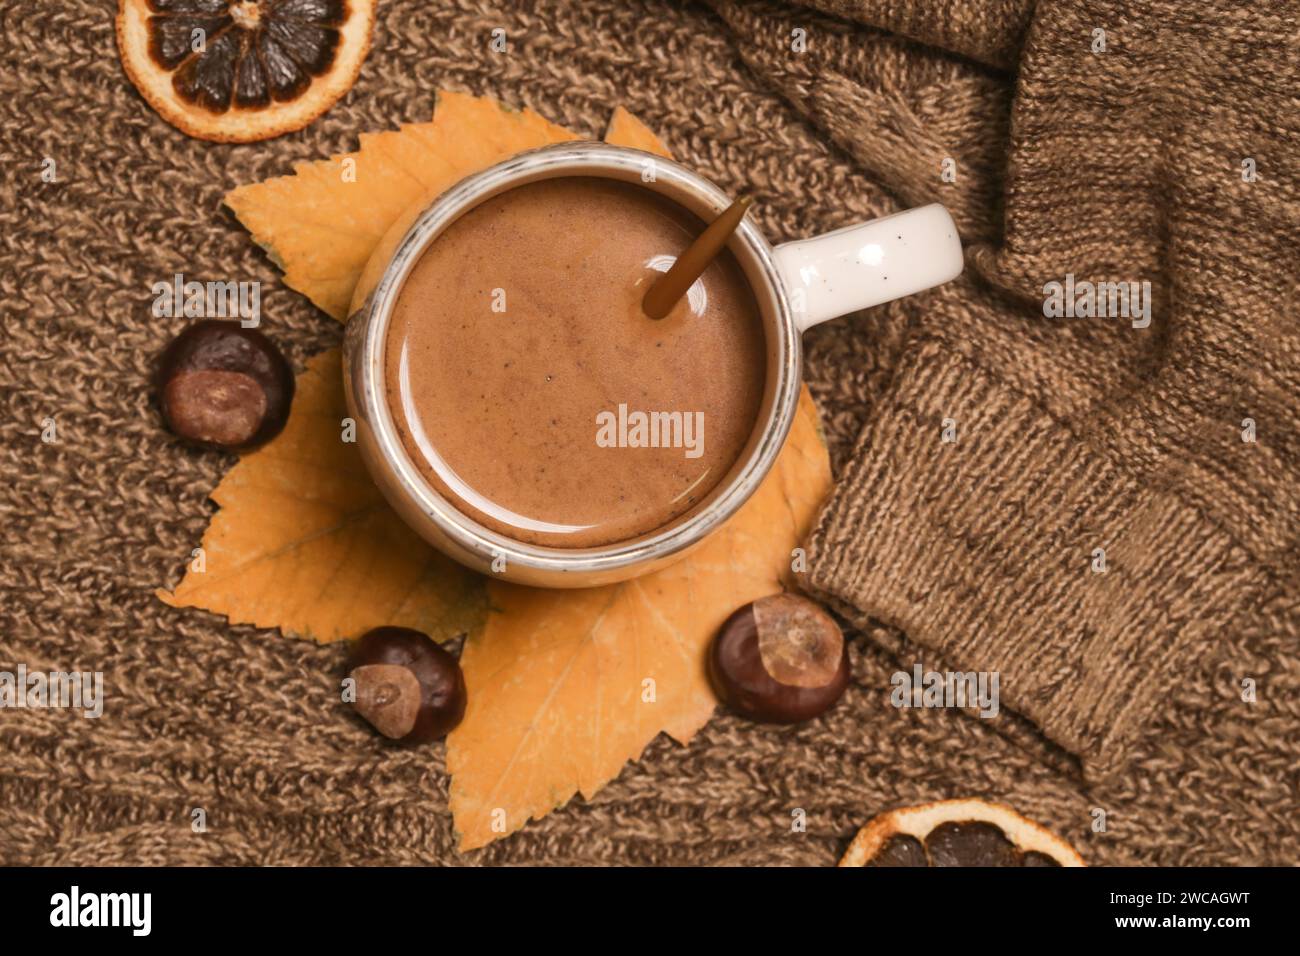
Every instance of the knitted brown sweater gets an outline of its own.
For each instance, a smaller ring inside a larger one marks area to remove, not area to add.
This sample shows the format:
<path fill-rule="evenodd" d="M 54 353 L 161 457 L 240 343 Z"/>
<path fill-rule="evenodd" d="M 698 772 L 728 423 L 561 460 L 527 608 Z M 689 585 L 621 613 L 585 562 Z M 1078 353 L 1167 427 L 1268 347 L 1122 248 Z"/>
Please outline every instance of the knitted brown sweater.
<path fill-rule="evenodd" d="M 1300 9 L 1294 4 L 977 2 L 822 0 L 826 9 L 930 44 L 921 54 L 888 36 L 818 30 L 803 56 L 780 49 L 779 39 L 810 19 L 793 11 L 717 6 L 746 43 L 747 58 L 809 118 L 895 190 L 902 206 L 941 200 L 953 211 L 967 243 L 967 274 L 929 296 L 812 540 L 812 582 L 854 620 L 881 619 L 905 631 L 901 656 L 935 668 L 1000 672 L 1003 701 L 1035 721 L 1047 736 L 1081 757 L 1090 777 L 1116 769 L 1174 683 L 1256 609 L 1266 586 L 1296 584 L 1300 481 L 1300 437 L 1293 406 L 1300 389 L 1297 258 L 1300 254 Z M 1113 297 L 1102 283 L 1127 283 L 1133 298 Z M 1005 82 L 979 64 L 1016 70 Z M 1090 309 L 1086 282 L 1103 291 Z"/>
<path fill-rule="evenodd" d="M 1300 601 L 1285 559 L 1295 532 L 1295 361 L 1284 282 L 1295 282 L 1298 29 L 1294 2 L 1219 12 L 1215 0 L 1141 5 L 915 0 L 805 7 L 656 0 L 383 0 L 369 58 L 352 93 L 301 133 L 229 148 L 191 139 L 163 123 L 133 90 L 114 54 L 114 0 L 5 0 L 0 103 L 0 665 L 103 671 L 105 714 L 92 721 L 64 709 L 0 710 L 0 863 L 459 863 L 832 864 L 862 822 L 884 808 L 976 794 L 1008 803 L 1072 840 L 1091 865 L 1294 863 L 1300 856 L 1294 781 L 1300 747 Z M 206 499 L 231 460 L 179 449 L 159 426 L 149 393 L 154 358 L 179 326 L 150 316 L 151 284 L 171 276 L 263 282 L 263 323 L 297 366 L 338 342 L 341 327 L 292 290 L 220 202 L 229 188 L 289 172 L 295 162 L 356 149 L 358 133 L 428 119 L 439 86 L 494 96 L 598 138 L 617 103 L 647 121 L 682 159 L 731 192 L 752 191 L 765 234 L 784 242 L 938 198 L 953 211 L 972 253 L 965 278 L 951 286 L 814 328 L 805 337 L 805 376 L 817 398 L 840 486 L 814 542 L 814 581 L 864 625 L 853 646 L 854 681 L 836 709 L 809 724 L 774 730 L 720 712 L 685 749 L 662 737 L 612 783 L 478 852 L 456 853 L 442 748 L 393 748 L 339 710 L 338 678 L 346 651 L 159 604 L 153 588 L 175 582 L 213 511 Z M 921 658 L 927 667 L 1002 668 L 1003 708 L 997 719 L 890 707 L 890 675 Z M 1042 284 L 1076 279 L 1149 279 L 1157 299 L 1148 330 L 1123 319 L 1045 318 Z M 1032 720 L 1095 766 L 1130 752 L 1126 771 L 1084 785 L 1040 746 Z M 511 38 L 508 57 L 487 44 L 498 27 Z M 1107 572 L 1091 573 L 1094 548 L 1106 548 Z M 1257 443 L 1240 442 L 1245 417 L 1256 420 Z M 792 807 L 806 812 L 807 832 L 791 832 Z M 45 419 L 57 419 L 58 442 L 41 442 Z M 1242 701 L 1242 679 L 1258 682 L 1255 703 Z M 792 29 L 805 29 L 806 52 L 791 50 Z M 1096 28 L 1106 29 L 1107 52 L 1091 52 Z M 41 180 L 46 157 L 57 162 L 57 182 Z M 956 442 L 942 442 L 943 418 L 954 419 Z M 1255 182 L 1240 179 L 1245 157 L 1255 159 Z"/>

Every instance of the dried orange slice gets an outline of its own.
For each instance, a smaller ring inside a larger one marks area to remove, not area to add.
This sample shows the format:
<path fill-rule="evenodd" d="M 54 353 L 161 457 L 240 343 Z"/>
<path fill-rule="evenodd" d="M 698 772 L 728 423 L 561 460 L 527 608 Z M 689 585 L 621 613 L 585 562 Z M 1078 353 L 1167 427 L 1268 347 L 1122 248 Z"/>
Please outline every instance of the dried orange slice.
<path fill-rule="evenodd" d="M 1023 867 L 1086 866 L 1084 860 L 1066 841 L 1007 806 L 973 798 L 938 802 L 890 811 L 876 817 L 859 831 L 838 866 L 845 867 L 959 867 L 974 866 Z"/>
<path fill-rule="evenodd" d="M 301 129 L 333 105 L 353 85 L 370 45 L 376 0 L 120 0 L 116 28 L 122 67 L 148 103 L 166 120 L 190 136 L 221 142 L 252 142 Z"/>

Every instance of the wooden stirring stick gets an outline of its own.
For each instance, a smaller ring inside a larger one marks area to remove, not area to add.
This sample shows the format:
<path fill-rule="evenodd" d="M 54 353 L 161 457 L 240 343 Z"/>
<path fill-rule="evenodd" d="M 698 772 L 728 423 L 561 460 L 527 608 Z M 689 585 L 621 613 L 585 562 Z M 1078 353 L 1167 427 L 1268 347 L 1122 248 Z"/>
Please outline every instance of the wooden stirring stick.
<path fill-rule="evenodd" d="M 710 224 L 675 262 L 670 269 L 652 284 L 642 300 L 642 310 L 652 319 L 663 319 L 717 256 L 740 223 L 752 202 L 752 197 L 746 195 L 737 199 Z"/>

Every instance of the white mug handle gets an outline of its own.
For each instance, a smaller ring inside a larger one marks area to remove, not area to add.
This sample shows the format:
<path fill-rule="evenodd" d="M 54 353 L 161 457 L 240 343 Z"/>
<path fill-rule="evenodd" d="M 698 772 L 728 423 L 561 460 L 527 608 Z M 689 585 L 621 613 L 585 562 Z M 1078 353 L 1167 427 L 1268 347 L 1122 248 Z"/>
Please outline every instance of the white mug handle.
<path fill-rule="evenodd" d="M 963 253 L 957 229 L 948 211 L 936 202 L 809 239 L 790 242 L 776 247 L 775 258 L 790 297 L 792 312 L 800 332 L 824 321 L 940 285 L 959 276 L 963 268 Z"/>

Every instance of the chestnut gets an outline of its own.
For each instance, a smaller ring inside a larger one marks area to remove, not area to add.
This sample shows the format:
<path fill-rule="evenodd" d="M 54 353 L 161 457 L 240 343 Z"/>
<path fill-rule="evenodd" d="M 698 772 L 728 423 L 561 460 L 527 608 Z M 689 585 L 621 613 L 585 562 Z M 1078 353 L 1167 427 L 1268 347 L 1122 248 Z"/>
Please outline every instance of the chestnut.
<path fill-rule="evenodd" d="M 724 623 L 712 643 L 709 660 L 711 678 L 718 695 L 733 711 L 758 722 L 788 724 L 809 720 L 827 711 L 842 695 L 847 686 L 850 672 L 847 644 L 836 621 L 813 601 L 788 593 L 767 596 L 738 609 Z"/>
<path fill-rule="evenodd" d="M 453 656 L 423 633 L 409 628 L 386 626 L 370 630 L 356 642 L 348 662 L 348 676 L 355 681 L 354 709 L 385 737 L 402 742 L 425 742 L 443 737 L 458 725 L 464 716 L 467 695 L 461 667 Z"/>
<path fill-rule="evenodd" d="M 244 451 L 260 446 L 281 432 L 286 422 L 294 392 L 294 373 L 277 347 L 259 330 L 244 327 L 237 321 L 203 320 L 191 324 L 176 337 L 160 356 L 156 382 L 162 414 L 169 429 L 188 442 L 227 450 Z"/>

